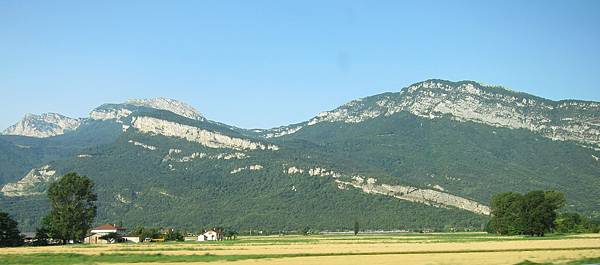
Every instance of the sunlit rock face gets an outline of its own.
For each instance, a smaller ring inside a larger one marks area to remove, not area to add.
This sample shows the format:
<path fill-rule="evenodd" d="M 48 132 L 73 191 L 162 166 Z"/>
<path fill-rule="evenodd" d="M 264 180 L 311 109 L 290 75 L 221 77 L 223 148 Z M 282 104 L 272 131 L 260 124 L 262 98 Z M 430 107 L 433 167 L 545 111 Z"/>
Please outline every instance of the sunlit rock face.
<path fill-rule="evenodd" d="M 396 113 L 404 111 L 423 118 L 434 119 L 444 117 L 463 122 L 475 122 L 497 127 L 516 129 L 525 129 L 554 140 L 574 141 L 589 147 L 600 148 L 600 103 L 574 100 L 556 101 L 548 100 L 523 93 L 516 92 L 500 87 L 483 85 L 472 81 L 454 82 L 438 80 L 428 80 L 408 87 L 397 93 L 386 93 L 352 101 L 331 111 L 323 112 L 305 123 L 283 127 L 276 128 L 262 132 L 265 137 L 278 137 L 297 132 L 304 127 L 326 122 L 358 123 L 371 119 L 390 116 Z"/>
<path fill-rule="evenodd" d="M 90 114 L 90 118 L 96 120 L 114 120 L 121 121 L 121 119 L 129 116 L 132 112 L 132 111 L 126 108 L 115 108 L 105 107 L 101 106 L 101 107 L 94 109 Z"/>
<path fill-rule="evenodd" d="M 9 183 L 3 186 L 0 191 L 4 196 L 11 197 L 15 197 L 37 195 L 43 194 L 46 190 L 49 183 L 59 178 L 56 173 L 57 172 L 48 165 L 46 165 L 40 168 L 35 168 L 30 171 L 20 180 L 15 183 Z"/>
<path fill-rule="evenodd" d="M 137 106 L 169 111 L 181 116 L 195 120 L 202 121 L 206 120 L 201 113 L 191 106 L 185 103 L 176 100 L 165 98 L 153 98 L 151 99 L 132 99 L 120 104 L 105 104 L 93 110 L 90 114 L 90 118 L 96 120 L 115 120 L 119 121 L 133 113 L 133 109 Z"/>
<path fill-rule="evenodd" d="M 60 135 L 78 128 L 83 120 L 71 118 L 55 113 L 45 113 L 40 115 L 31 114 L 27 114 L 22 120 L 6 129 L 2 134 L 9 135 L 17 135 L 42 138 Z"/>
<path fill-rule="evenodd" d="M 379 183 L 377 178 L 358 175 L 349 175 L 319 167 L 314 167 L 307 169 L 291 166 L 282 172 L 289 175 L 309 173 L 307 174 L 314 177 L 330 177 L 336 184 L 337 188 L 343 190 L 354 189 L 358 189 L 365 193 L 372 194 L 376 194 L 393 197 L 399 199 L 424 204 L 435 207 L 448 208 L 454 207 L 482 215 L 490 215 L 490 208 L 483 204 L 473 200 L 448 193 L 439 185 L 433 186 L 433 189 L 427 189 L 404 185 L 394 185 Z M 243 169 L 237 169 L 231 172 L 236 173 Z"/>
<path fill-rule="evenodd" d="M 226 148 L 238 150 L 271 150 L 275 151 L 279 149 L 276 145 L 264 144 L 246 139 L 233 137 L 187 125 L 151 117 L 140 116 L 142 117 L 135 117 L 132 122 L 132 127 L 144 133 L 181 138 L 191 142 L 196 142 L 210 148 Z"/>
<path fill-rule="evenodd" d="M 176 100 L 165 98 L 155 98 L 151 99 L 137 99 L 127 100 L 126 104 L 141 106 L 157 109 L 170 111 L 181 116 L 200 121 L 204 121 L 205 119 L 201 113 L 191 106 L 185 103 Z"/>

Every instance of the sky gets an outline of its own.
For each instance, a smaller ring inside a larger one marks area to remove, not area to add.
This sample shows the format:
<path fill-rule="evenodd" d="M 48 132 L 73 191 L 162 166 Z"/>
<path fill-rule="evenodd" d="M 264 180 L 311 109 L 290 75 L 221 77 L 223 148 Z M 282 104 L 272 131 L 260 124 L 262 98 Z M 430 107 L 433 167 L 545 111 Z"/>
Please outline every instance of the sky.
<path fill-rule="evenodd" d="M 500 85 L 554 100 L 573 99 L 600 101 L 600 1 L 442 1 L 263 1 L 259 0 L 247 1 L 89 1 L 1 0 L 0 5 L 0 130 L 18 121 L 27 113 L 57 112 L 72 117 L 86 117 L 92 109 L 104 103 L 119 103 L 131 98 L 169 97 L 189 103 L 210 119 L 245 128 L 267 128 L 304 121 L 320 112 L 332 109 L 351 100 L 384 92 L 393 92 L 417 82 L 433 78 L 456 81 L 473 80 L 488 84 Z"/>

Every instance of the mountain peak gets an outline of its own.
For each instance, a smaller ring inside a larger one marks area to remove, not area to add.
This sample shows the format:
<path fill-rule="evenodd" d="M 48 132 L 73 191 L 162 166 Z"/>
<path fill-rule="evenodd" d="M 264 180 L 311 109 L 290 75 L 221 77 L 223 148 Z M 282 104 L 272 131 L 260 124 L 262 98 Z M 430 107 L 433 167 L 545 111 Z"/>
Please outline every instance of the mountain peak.
<path fill-rule="evenodd" d="M 198 120 L 205 120 L 204 116 L 192 106 L 186 103 L 176 100 L 163 97 L 157 97 L 159 98 L 141 99 L 131 99 L 125 102 L 128 104 L 158 109 L 170 111 L 174 113 L 191 119 Z"/>
<path fill-rule="evenodd" d="M 22 120 L 3 131 L 2 134 L 7 135 L 17 135 L 35 137 L 41 138 L 54 136 L 63 134 L 68 131 L 74 130 L 79 127 L 82 121 L 81 119 L 70 118 L 57 113 L 45 113 L 38 115 L 36 114 L 26 113 Z"/>

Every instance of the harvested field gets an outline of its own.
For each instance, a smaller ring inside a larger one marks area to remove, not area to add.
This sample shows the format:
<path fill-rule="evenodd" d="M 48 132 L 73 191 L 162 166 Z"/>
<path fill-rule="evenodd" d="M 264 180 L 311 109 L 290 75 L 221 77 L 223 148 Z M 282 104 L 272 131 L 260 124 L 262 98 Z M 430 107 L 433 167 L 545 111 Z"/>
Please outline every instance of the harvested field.
<path fill-rule="evenodd" d="M 538 262 L 563 263 L 589 258 L 600 257 L 600 234 L 551 236 L 540 238 L 495 236 L 481 233 L 443 233 L 439 234 L 346 235 L 318 236 L 284 236 L 242 237 L 238 240 L 217 242 L 191 242 L 91 245 L 79 245 L 7 248 L 0 249 L 0 264 L 128 264 L 132 263 L 143 264 L 197 264 L 209 262 L 213 264 L 229 263 L 234 264 L 410 264 L 514 264 L 527 260 Z"/>

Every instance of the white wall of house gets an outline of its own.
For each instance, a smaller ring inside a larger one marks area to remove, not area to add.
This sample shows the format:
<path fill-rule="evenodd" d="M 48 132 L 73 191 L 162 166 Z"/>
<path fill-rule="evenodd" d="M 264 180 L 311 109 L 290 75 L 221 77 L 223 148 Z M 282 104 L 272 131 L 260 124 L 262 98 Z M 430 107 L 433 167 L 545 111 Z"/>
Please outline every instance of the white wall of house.
<path fill-rule="evenodd" d="M 218 240 L 218 236 L 217 232 L 211 230 L 206 232 L 205 233 L 198 236 L 198 240 L 196 241 L 209 241 Z"/>
<path fill-rule="evenodd" d="M 138 236 L 126 236 L 122 237 L 125 241 L 126 242 L 139 243 L 140 241 L 140 237 Z"/>
<path fill-rule="evenodd" d="M 103 230 L 105 229 L 101 230 L 91 230 L 90 232 L 93 234 L 106 235 L 111 233 L 124 234 L 126 230 L 110 229 Z"/>

